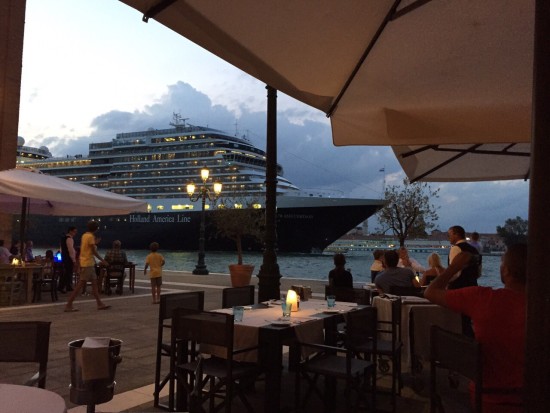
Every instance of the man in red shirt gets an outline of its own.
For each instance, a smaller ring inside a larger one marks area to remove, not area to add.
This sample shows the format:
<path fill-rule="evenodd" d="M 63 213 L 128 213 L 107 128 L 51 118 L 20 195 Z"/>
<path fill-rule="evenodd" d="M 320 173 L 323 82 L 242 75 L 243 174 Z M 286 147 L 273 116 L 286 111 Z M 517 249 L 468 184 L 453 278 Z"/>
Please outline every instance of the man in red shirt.
<path fill-rule="evenodd" d="M 470 253 L 463 251 L 453 261 L 449 268 L 432 282 L 423 295 L 432 302 L 469 316 L 472 320 L 476 340 L 480 343 L 483 356 L 483 412 L 523 412 L 522 390 L 523 386 L 526 308 L 526 294 L 525 290 L 527 259 L 527 245 L 517 244 L 509 247 L 503 256 L 500 271 L 504 288 L 496 289 L 475 286 L 454 290 L 446 290 L 452 276 L 466 266 L 470 260 Z"/>

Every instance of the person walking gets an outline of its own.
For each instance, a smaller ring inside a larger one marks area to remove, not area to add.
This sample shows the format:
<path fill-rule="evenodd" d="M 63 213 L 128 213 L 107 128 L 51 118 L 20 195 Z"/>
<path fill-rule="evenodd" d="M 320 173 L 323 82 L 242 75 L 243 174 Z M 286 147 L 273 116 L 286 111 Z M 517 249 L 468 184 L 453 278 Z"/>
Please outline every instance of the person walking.
<path fill-rule="evenodd" d="M 67 229 L 67 233 L 61 237 L 61 251 L 63 270 L 59 282 L 58 290 L 62 293 L 73 291 L 72 281 L 76 262 L 76 252 L 74 246 L 74 237 L 77 233 L 77 227 L 72 226 Z"/>
<path fill-rule="evenodd" d="M 160 299 L 162 280 L 162 267 L 164 266 L 165 262 L 164 258 L 161 254 L 157 252 L 159 248 L 159 244 L 156 242 L 152 242 L 150 246 L 151 253 L 147 255 L 145 262 L 144 275 L 146 275 L 149 267 L 150 267 L 149 275 L 151 283 L 151 289 L 153 301 L 151 302 L 154 304 L 160 304 Z"/>
<path fill-rule="evenodd" d="M 110 305 L 105 305 L 101 300 L 99 296 L 97 278 L 95 267 L 95 261 L 94 257 L 98 259 L 102 265 L 107 265 L 107 262 L 103 260 L 97 251 L 97 248 L 94 233 L 99 229 L 99 224 L 94 220 L 88 222 L 87 227 L 87 232 L 83 234 L 81 241 L 79 261 L 80 263 L 80 275 L 78 283 L 72 292 L 65 306 L 64 312 L 68 312 L 79 311 L 71 305 L 76 297 L 89 280 L 92 285 L 92 293 L 96 301 L 98 310 L 105 310 L 111 307 Z"/>

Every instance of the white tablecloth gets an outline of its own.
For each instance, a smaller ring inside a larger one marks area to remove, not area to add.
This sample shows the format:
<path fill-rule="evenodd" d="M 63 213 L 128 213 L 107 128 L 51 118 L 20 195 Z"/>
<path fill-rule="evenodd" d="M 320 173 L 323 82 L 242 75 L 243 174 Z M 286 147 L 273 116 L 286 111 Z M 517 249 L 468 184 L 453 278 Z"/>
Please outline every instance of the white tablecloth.
<path fill-rule="evenodd" d="M 41 388 L 18 385 L 4 384 L 0 384 L 0 411 L 3 413 L 66 413 L 66 407 L 64 399 L 57 394 Z"/>

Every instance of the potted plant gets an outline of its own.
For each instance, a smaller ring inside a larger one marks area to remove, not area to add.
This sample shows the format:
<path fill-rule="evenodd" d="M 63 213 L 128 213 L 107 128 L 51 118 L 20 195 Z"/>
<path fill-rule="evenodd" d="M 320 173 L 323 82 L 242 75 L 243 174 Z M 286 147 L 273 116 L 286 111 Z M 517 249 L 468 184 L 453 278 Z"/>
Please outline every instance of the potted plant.
<path fill-rule="evenodd" d="M 221 236 L 229 239 L 235 242 L 237 251 L 237 264 L 233 264 L 229 265 L 232 286 L 236 287 L 249 285 L 254 266 L 249 264 L 243 264 L 243 239 L 248 238 L 258 240 L 262 240 L 265 220 L 263 211 L 255 208 L 251 205 L 244 208 L 221 208 L 212 212 L 210 216 L 211 222 L 215 227 L 217 236 Z"/>

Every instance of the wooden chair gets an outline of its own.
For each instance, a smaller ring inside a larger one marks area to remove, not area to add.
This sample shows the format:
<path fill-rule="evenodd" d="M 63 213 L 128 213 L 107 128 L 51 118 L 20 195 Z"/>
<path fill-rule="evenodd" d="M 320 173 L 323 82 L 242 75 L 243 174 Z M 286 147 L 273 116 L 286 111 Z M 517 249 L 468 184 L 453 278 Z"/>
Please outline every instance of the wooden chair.
<path fill-rule="evenodd" d="M 125 276 L 125 263 L 121 262 L 113 262 L 108 265 L 105 269 L 104 289 L 104 293 L 108 295 L 112 294 L 111 288 L 116 286 L 116 294 L 121 295 L 123 294 L 123 288 Z"/>
<path fill-rule="evenodd" d="M 383 373 L 387 373 L 390 368 L 388 361 L 384 357 L 390 358 L 391 364 L 392 386 L 391 391 L 392 411 L 396 412 L 396 394 L 400 396 L 402 387 L 401 359 L 403 344 L 401 338 L 401 299 L 390 299 L 384 299 L 389 300 L 391 307 L 391 318 L 389 321 L 383 320 L 378 320 L 378 333 L 376 353 L 379 357 L 378 362 L 378 368 Z M 368 347 L 362 348 L 361 351 L 367 354 L 371 354 L 376 352 Z"/>
<path fill-rule="evenodd" d="M 169 371 L 161 380 L 162 357 L 171 357 L 171 347 L 169 339 L 165 340 L 164 335 L 165 330 L 170 331 L 172 325 L 171 320 L 173 311 L 177 308 L 185 308 L 200 311 L 204 310 L 204 291 L 195 291 L 193 292 L 187 292 L 172 294 L 163 294 L 160 298 L 157 341 L 155 377 L 154 406 L 173 410 L 174 406 L 174 378 Z M 160 405 L 159 400 L 161 391 L 168 382 L 169 384 L 169 406 Z"/>
<path fill-rule="evenodd" d="M 0 269 L 0 306 L 11 306 L 20 302 L 21 295 L 23 290 L 23 285 L 22 281 L 16 279 L 14 271 L 12 267 L 11 269 Z"/>
<path fill-rule="evenodd" d="M 38 372 L 23 384 L 30 386 L 36 385 L 41 388 L 45 388 L 46 383 L 50 330 L 50 322 L 36 321 L 23 321 L 19 322 L 0 322 L 0 362 L 31 362 L 38 363 Z"/>
<path fill-rule="evenodd" d="M 481 413 L 482 409 L 482 362 L 481 347 L 479 343 L 471 338 L 466 336 L 448 331 L 432 324 L 430 334 L 431 357 L 430 370 L 430 413 L 444 412 L 442 400 L 437 390 L 437 368 L 443 368 L 455 372 L 469 379 L 473 382 L 475 387 L 474 408 L 476 413 Z"/>
<path fill-rule="evenodd" d="M 410 296 L 423 297 L 423 292 L 421 288 L 412 286 L 410 287 L 390 286 L 390 294 L 394 295 L 403 296 Z"/>
<path fill-rule="evenodd" d="M 194 409 L 202 406 L 205 401 L 209 400 L 209 412 L 215 412 L 223 408 L 226 413 L 230 413 L 234 396 L 238 396 L 249 412 L 254 412 L 240 384 L 249 383 L 258 375 L 259 369 L 256 364 L 246 363 L 240 363 L 233 360 L 235 355 L 257 350 L 258 346 L 241 349 L 234 349 L 234 316 L 228 314 L 213 312 L 201 312 L 179 308 L 174 310 L 172 323 L 172 338 L 171 345 L 178 349 L 172 355 L 174 368 L 178 383 L 178 410 L 185 410 L 190 401 L 189 396 L 194 395 L 193 403 Z M 224 399 L 221 403 L 216 404 L 216 398 Z M 200 369 L 202 374 L 196 374 Z"/>
<path fill-rule="evenodd" d="M 368 290 L 361 288 L 337 288 L 329 285 L 325 285 L 325 299 L 327 295 L 333 295 L 336 297 L 336 301 L 353 302 L 363 305 L 370 305 L 370 293 Z"/>
<path fill-rule="evenodd" d="M 255 302 L 255 287 L 252 285 L 248 286 L 240 287 L 224 288 L 222 291 L 222 308 L 230 308 L 234 306 L 238 306 L 253 305 Z"/>
<path fill-rule="evenodd" d="M 357 404 L 369 389 L 371 395 L 370 402 L 372 411 L 375 411 L 376 403 L 376 358 L 377 310 L 373 307 L 369 307 L 346 313 L 346 320 L 347 324 L 344 347 L 335 347 L 317 343 L 310 343 L 303 341 L 298 341 L 298 351 L 315 351 L 299 363 L 296 373 L 295 402 L 297 410 L 303 408 L 306 404 L 311 394 L 315 393 L 324 401 L 325 411 L 332 411 L 334 398 L 317 387 L 317 381 L 320 376 L 324 377 L 326 381 L 341 379 L 346 383 L 345 394 L 346 411 L 353 411 L 357 410 L 357 405 L 353 410 L 351 403 L 351 391 L 354 390 L 357 394 Z M 369 342 L 372 350 L 372 360 L 367 360 L 356 357 Z M 308 385 L 307 393 L 301 401 L 301 378 L 305 379 Z"/>

